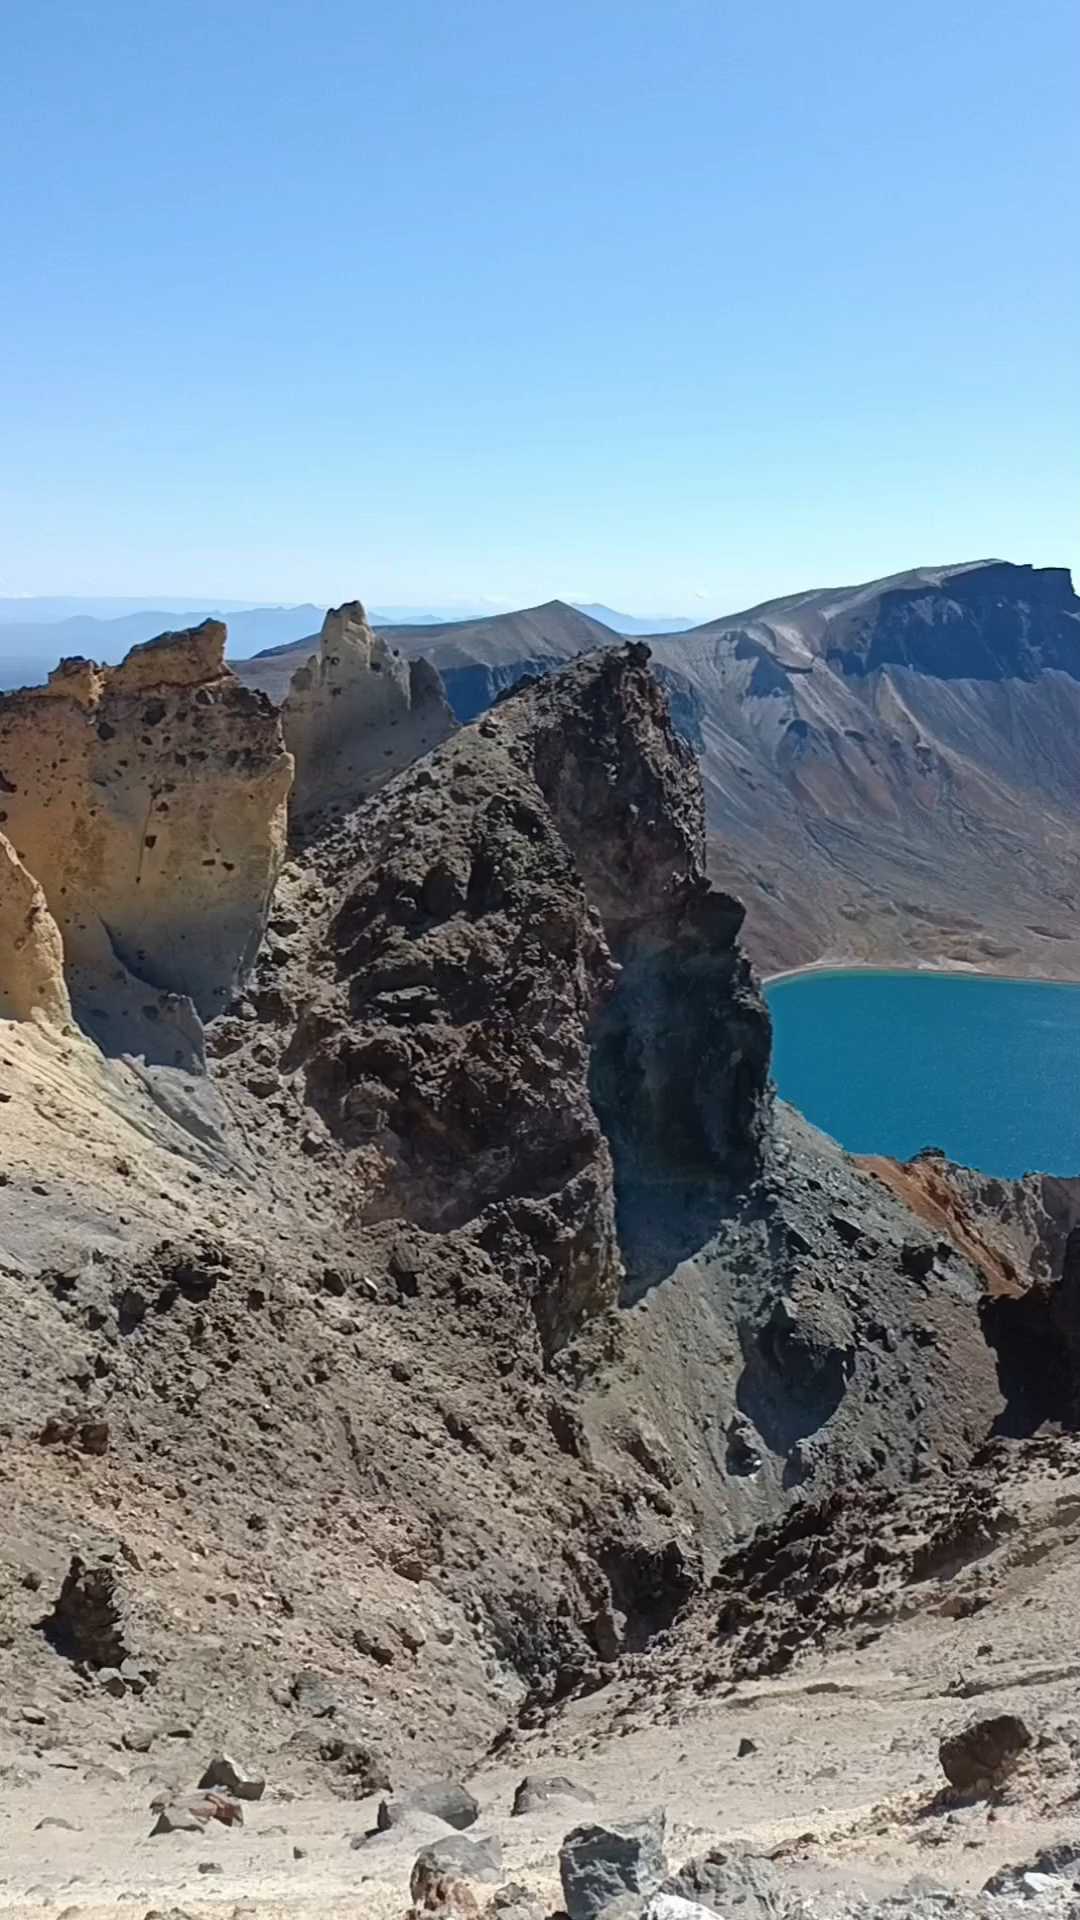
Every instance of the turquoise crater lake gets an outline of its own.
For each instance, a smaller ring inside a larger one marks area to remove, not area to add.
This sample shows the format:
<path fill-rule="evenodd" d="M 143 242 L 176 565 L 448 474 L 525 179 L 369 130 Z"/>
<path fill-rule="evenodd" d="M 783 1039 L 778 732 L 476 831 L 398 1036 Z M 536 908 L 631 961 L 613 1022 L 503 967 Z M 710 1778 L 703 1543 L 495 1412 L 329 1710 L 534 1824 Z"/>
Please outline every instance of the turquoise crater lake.
<path fill-rule="evenodd" d="M 813 972 L 775 980 L 765 989 L 774 1024 L 774 1077 L 780 1094 L 850 1151 L 908 1158 L 925 1145 L 939 1146 L 954 1160 L 1003 1177 L 1034 1170 L 1061 1175 L 1080 1175 L 1080 986 L 948 974 L 859 970 Z"/>

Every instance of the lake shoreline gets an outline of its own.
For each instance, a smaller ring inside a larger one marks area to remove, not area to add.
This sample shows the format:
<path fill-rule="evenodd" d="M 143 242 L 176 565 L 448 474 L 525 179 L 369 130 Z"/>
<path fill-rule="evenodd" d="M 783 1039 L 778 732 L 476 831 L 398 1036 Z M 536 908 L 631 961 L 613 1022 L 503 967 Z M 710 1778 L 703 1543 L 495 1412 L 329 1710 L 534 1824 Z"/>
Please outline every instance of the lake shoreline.
<path fill-rule="evenodd" d="M 851 1154 L 907 1161 L 931 1139 L 953 1162 L 1008 1181 L 1035 1170 L 1062 1178 L 1080 1178 L 1080 982 L 989 974 L 973 967 L 884 968 L 862 964 L 853 968 L 821 965 L 790 971 L 786 979 L 764 988 L 774 1027 L 773 1075 L 779 1094 Z"/>
<path fill-rule="evenodd" d="M 1009 984 L 1032 984 L 1080 987 L 1080 976 L 1045 975 L 1029 973 L 1017 975 L 1001 973 L 994 969 L 959 963 L 952 965 L 929 963 L 906 966 L 867 961 L 852 960 L 848 961 L 817 961 L 796 967 L 758 976 L 763 989 L 788 981 L 820 975 L 839 975 L 853 973 L 912 976 L 927 975 L 1000 981 Z"/>

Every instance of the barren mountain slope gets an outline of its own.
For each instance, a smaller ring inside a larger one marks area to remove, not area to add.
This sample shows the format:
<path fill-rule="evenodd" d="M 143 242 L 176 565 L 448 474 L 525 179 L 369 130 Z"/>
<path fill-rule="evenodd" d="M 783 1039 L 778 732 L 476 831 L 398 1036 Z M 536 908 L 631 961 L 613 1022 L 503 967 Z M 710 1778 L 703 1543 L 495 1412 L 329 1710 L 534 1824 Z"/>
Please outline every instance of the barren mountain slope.
<path fill-rule="evenodd" d="M 105 1059 L 55 1006 L 0 1023 L 0 1339 L 6 1427 L 0 1470 L 9 1516 L 0 1557 L 0 1818 L 22 1802 L 49 1816 L 73 1774 L 79 1824 L 103 1824 L 105 1854 L 90 1876 L 103 1901 L 135 1860 L 138 1885 L 195 1898 L 198 1863 L 229 1839 L 148 1838 L 147 1800 L 193 1787 L 195 1770 L 221 1744 L 268 1771 L 276 1794 L 302 1794 L 251 1813 L 254 1833 L 286 1823 L 335 1856 L 322 1887 L 340 1898 L 370 1874 L 373 1914 L 400 1911 L 410 1850 L 342 1859 L 382 1785 L 553 1750 L 581 1725 L 604 1737 L 596 1781 L 613 1813 L 640 1799 L 637 1778 L 619 1774 L 610 1716 L 622 1699 L 644 1741 L 670 1739 L 657 1690 L 707 1675 L 708 1585 L 760 1524 L 784 1544 L 784 1517 L 855 1489 L 852 1526 L 913 1485 L 927 1495 L 919 1525 L 948 1527 L 970 1460 L 1015 1402 L 987 1321 L 980 1243 L 960 1241 L 770 1098 L 768 1017 L 739 942 L 741 906 L 706 881 L 701 780 L 640 646 L 591 654 L 463 728 L 287 861 L 254 971 L 207 1035 L 209 1074 L 156 1075 L 127 1058 Z M 60 1894 L 64 1860 L 48 1836 L 10 1855 Z M 556 1833 L 542 1825 L 514 1852 L 550 1893 Z M 1055 1312 L 1072 1300 L 1067 1240 L 1046 1231 Z M 679 1839 L 718 1838 L 731 1823 L 699 1796 Z M 237 1846 L 223 1888 L 260 1893 L 258 1852 Z M 672 1787 L 687 1774 L 668 1746 L 648 1764 Z M 281 1861 L 263 1875 L 277 1901 L 293 1897 Z M 485 1770 L 481 1791 L 505 1812 L 505 1782 Z M 798 1591 L 776 1632 L 798 1631 Z"/>
<path fill-rule="evenodd" d="M 1080 608 L 1067 573 L 988 562 L 961 568 L 927 569 L 855 589 L 795 596 L 653 644 L 658 662 L 686 682 L 685 707 L 703 760 L 712 870 L 746 899 L 750 951 L 765 969 L 823 960 L 972 965 L 999 971 L 1075 978 L 1080 970 L 1076 915 L 1080 894 Z"/>
<path fill-rule="evenodd" d="M 526 674 L 544 672 L 596 647 L 618 644 L 619 636 L 595 619 L 562 601 L 553 600 L 537 607 L 461 621 L 376 627 L 381 638 L 408 661 L 427 659 L 440 670 L 457 720 L 468 723 L 488 707 L 499 692 Z M 314 637 L 233 664 L 243 684 L 262 690 L 278 703 L 286 696 L 291 675 L 317 647 Z"/>

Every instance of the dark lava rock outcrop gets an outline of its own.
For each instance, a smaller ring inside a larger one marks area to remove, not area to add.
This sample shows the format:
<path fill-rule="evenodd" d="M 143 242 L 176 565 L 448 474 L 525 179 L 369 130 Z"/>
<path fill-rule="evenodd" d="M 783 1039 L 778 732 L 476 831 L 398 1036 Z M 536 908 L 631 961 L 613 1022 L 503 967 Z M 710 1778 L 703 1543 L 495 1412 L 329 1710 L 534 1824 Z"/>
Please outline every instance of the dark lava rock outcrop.
<path fill-rule="evenodd" d="M 616 1187 L 667 1194 L 675 1178 L 711 1198 L 748 1182 L 760 1162 L 768 1112 L 769 1020 L 736 942 L 740 909 L 706 882 L 701 797 L 692 757 L 678 739 L 642 647 L 597 654 L 510 700 L 390 784 L 352 823 L 311 848 L 324 899 L 287 966 L 273 970 L 279 1009 L 278 1070 L 294 1078 L 350 1177 L 358 1219 L 405 1218 L 429 1233 L 469 1226 L 483 1247 L 531 1275 L 530 1291 L 549 1351 L 620 1295 L 624 1258 L 635 1265 L 630 1209 L 620 1243 L 615 1230 Z M 217 1040 L 237 1049 L 225 1072 L 249 1072 L 242 1029 Z"/>
<path fill-rule="evenodd" d="M 997 1370 L 978 1317 L 982 1286 L 971 1262 L 819 1134 L 770 1100 L 768 1016 L 738 942 L 740 907 L 706 882 L 701 781 L 641 647 L 609 648 L 508 697 L 333 823 L 297 840 L 252 972 L 207 1033 L 221 1132 L 212 1154 L 180 1099 L 154 1132 L 119 1070 L 92 1079 L 65 1109 L 63 1037 L 36 1025 L 4 1030 L 9 1147 L 23 1128 L 50 1144 L 48 1182 L 11 1149 L 17 1176 L 0 1194 L 0 1340 L 6 1428 L 0 1475 L 15 1520 L 0 1548 L 10 1615 L 0 1640 L 0 1687 L 48 1689 L 58 1654 L 41 1627 L 41 1601 L 101 1534 L 122 1557 L 143 1657 L 155 1670 L 155 1724 L 196 1724 L 203 1750 L 249 1752 L 287 1780 L 315 1767 L 345 1797 L 457 1770 L 571 1693 L 602 1687 L 627 1655 L 648 1654 L 750 1530 L 847 1486 L 900 1488 L 966 1463 L 1002 1409 Z M 266 702 L 224 680 L 206 712 L 251 706 L 256 733 L 287 766 Z M 93 1686 L 67 1706 L 71 1741 L 96 1738 L 114 1698 Z M 81 1179 L 108 1121 L 108 1212 Z M 77 1439 L 88 1422 L 109 1432 L 106 1451 L 86 1453 Z"/>

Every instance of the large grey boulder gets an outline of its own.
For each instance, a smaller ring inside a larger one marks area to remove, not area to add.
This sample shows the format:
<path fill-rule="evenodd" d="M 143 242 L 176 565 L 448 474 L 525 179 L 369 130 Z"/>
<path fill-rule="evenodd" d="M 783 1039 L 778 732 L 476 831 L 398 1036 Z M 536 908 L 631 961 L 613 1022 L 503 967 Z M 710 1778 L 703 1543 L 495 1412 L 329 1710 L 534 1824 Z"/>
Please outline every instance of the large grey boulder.
<path fill-rule="evenodd" d="M 564 1901 L 570 1920 L 598 1920 L 628 1894 L 647 1896 L 657 1889 L 666 1871 L 664 1848 L 666 1817 L 664 1809 L 655 1809 L 636 1820 L 610 1825 L 591 1824 L 579 1826 L 567 1834 L 560 1850 L 559 1861 Z"/>
<path fill-rule="evenodd" d="M 410 1843 L 418 1851 L 452 1836 L 454 1830 L 443 1820 L 421 1811 L 409 1810 L 393 1827 L 372 1829 L 350 1837 L 351 1850 L 373 1849 L 385 1851 L 389 1847 L 395 1847 Z"/>
<path fill-rule="evenodd" d="M 473 1839 L 459 1833 L 421 1849 L 416 1858 L 410 1879 L 410 1895 L 415 1904 L 419 1904 L 424 1895 L 440 1881 L 472 1880 L 490 1884 L 498 1882 L 501 1876 L 502 1854 L 501 1844 L 495 1836 L 484 1836 Z"/>
<path fill-rule="evenodd" d="M 511 1811 L 513 1816 L 524 1816 L 556 1801 L 575 1801 L 587 1804 L 594 1804 L 595 1796 L 565 1776 L 526 1775 L 516 1787 Z"/>
<path fill-rule="evenodd" d="M 384 1832 L 400 1824 L 408 1814 L 418 1813 L 435 1816 L 457 1831 L 462 1831 L 475 1823 L 479 1813 L 479 1804 L 470 1792 L 459 1783 L 447 1778 L 420 1783 L 400 1795 L 381 1801 L 377 1814 L 377 1827 Z"/>
<path fill-rule="evenodd" d="M 249 1773 L 226 1753 L 218 1753 L 210 1760 L 198 1783 L 201 1789 L 221 1788 L 229 1792 L 239 1799 L 250 1801 L 259 1801 L 265 1791 L 266 1777 Z"/>
<path fill-rule="evenodd" d="M 781 1874 L 771 1860 L 753 1853 L 718 1848 L 691 1859 L 664 1881 L 660 1891 L 663 1895 L 681 1899 L 724 1915 L 726 1920 L 775 1920 L 790 1910 L 792 1903 Z"/>

